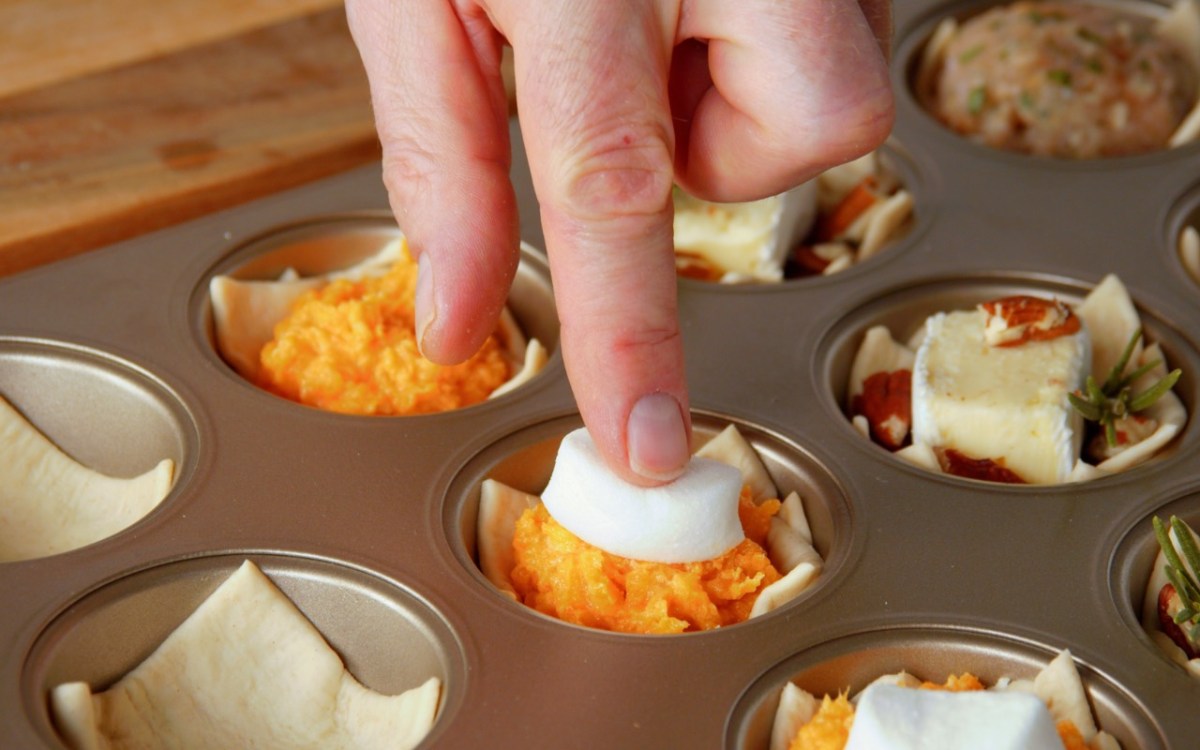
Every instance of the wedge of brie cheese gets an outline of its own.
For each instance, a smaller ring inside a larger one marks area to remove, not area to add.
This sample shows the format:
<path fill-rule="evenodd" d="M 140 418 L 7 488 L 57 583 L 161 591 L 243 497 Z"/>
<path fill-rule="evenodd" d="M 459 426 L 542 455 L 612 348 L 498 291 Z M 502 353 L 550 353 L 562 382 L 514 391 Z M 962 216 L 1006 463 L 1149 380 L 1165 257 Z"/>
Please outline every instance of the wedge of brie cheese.
<path fill-rule="evenodd" d="M 810 181 L 788 192 L 755 201 L 740 203 L 715 203 L 698 199 L 678 189 L 674 189 L 674 240 L 677 254 L 697 256 L 723 274 L 721 281 L 778 281 L 782 279 L 784 261 L 791 247 L 802 238 L 812 225 L 816 214 L 816 185 Z"/>
<path fill-rule="evenodd" d="M 990 345 L 986 337 L 988 314 L 982 309 L 935 314 L 926 321 L 925 335 L 916 355 L 912 380 L 912 432 L 914 441 L 943 452 L 951 449 L 969 459 L 994 461 L 1030 484 L 1052 484 L 1066 481 L 1079 456 L 1083 432 L 1082 419 L 1069 403 L 1068 394 L 1082 387 L 1091 366 L 1090 344 L 1086 328 L 1048 340 L 1033 340 L 1014 345 Z"/>
<path fill-rule="evenodd" d="M 981 691 L 958 692 L 916 689 L 886 684 L 876 684 L 869 687 L 858 696 L 854 719 L 845 748 L 849 750 L 917 750 L 927 748 L 949 750 L 987 747 L 993 750 L 1061 750 L 1063 746 L 1050 713 L 1045 704 L 1034 694 L 1019 692 Z"/>

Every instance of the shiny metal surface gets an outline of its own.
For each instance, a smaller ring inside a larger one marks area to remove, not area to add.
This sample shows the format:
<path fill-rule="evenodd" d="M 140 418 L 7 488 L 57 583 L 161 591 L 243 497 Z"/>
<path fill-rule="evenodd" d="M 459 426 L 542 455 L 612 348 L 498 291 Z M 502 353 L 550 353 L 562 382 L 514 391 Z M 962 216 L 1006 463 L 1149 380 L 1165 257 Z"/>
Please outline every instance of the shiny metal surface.
<path fill-rule="evenodd" d="M 1136 609 L 1153 552 L 1149 517 L 1169 511 L 1199 518 L 1200 291 L 1175 258 L 1177 230 L 1200 215 L 1200 146 L 1103 162 L 1066 163 L 997 152 L 960 140 L 922 112 L 906 86 L 913 58 L 938 17 L 982 5 L 902 0 L 896 4 L 897 124 L 888 146 L 916 199 L 915 225 L 896 246 L 843 273 L 767 286 L 723 287 L 683 279 L 678 286 L 689 378 L 701 438 L 733 419 L 763 451 L 777 482 L 802 493 L 828 568 L 816 588 L 769 616 L 717 632 L 657 638 L 587 631 L 536 615 L 497 595 L 473 564 L 473 522 L 480 478 L 492 474 L 537 491 L 558 438 L 579 421 L 561 360 L 547 265 L 539 252 L 526 252 L 511 299 L 518 318 L 556 352 L 540 377 L 506 397 L 453 413 L 409 418 L 362 418 L 320 412 L 265 394 L 236 375 L 213 350 L 206 281 L 219 272 L 265 277 L 290 261 L 315 272 L 365 254 L 390 233 L 378 168 L 364 169 L 0 281 L 0 391 L 74 454 L 116 473 L 165 455 L 182 463 L 179 481 L 159 509 L 123 533 L 70 553 L 0 566 L 0 748 L 55 748 L 44 692 L 60 678 L 109 680 L 131 667 L 246 555 L 262 563 L 370 687 L 392 691 L 431 673 L 446 679 L 446 699 L 427 747 L 763 747 L 763 724 L 785 679 L 829 689 L 898 667 L 935 679 L 951 668 L 991 676 L 1028 674 L 1063 647 L 1076 656 L 1102 726 L 1133 747 L 1189 748 L 1200 731 L 1200 684 L 1162 657 L 1138 628 Z M 859 336 L 873 322 L 909 330 L 931 310 L 1013 291 L 1044 290 L 1076 299 L 1110 271 L 1125 281 L 1153 337 L 1185 373 L 1178 390 L 1194 419 L 1163 457 L 1124 474 L 1081 485 L 1021 489 L 932 475 L 902 463 L 856 434 L 842 412 L 843 384 Z M 517 149 L 523 237 L 537 247 L 536 205 Z"/>

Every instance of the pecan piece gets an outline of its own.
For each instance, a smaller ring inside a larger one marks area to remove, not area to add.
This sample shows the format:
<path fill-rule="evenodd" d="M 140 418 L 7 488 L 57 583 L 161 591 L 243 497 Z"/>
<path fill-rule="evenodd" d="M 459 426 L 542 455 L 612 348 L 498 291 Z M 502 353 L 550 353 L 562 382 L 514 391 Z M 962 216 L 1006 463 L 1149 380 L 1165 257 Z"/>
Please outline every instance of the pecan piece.
<path fill-rule="evenodd" d="M 980 306 L 987 315 L 985 323 L 985 342 L 992 346 L 1005 347 L 1019 346 L 1027 341 L 1043 341 L 1077 333 L 1081 327 L 1080 320 L 1068 306 L 1058 300 L 1049 300 L 1027 295 L 1016 295 L 982 303 Z"/>
<path fill-rule="evenodd" d="M 700 254 L 684 250 L 676 249 L 676 270 L 678 275 L 687 278 L 711 282 L 719 282 L 724 275 L 724 271 Z"/>
<path fill-rule="evenodd" d="M 1172 583 L 1167 583 L 1161 588 L 1158 599 L 1158 616 L 1160 628 L 1172 641 L 1184 651 L 1188 659 L 1196 659 L 1200 654 L 1197 650 L 1197 645 L 1192 642 L 1174 620 L 1174 615 L 1181 609 L 1181 602 Z"/>
<path fill-rule="evenodd" d="M 820 275 L 830 263 L 830 261 L 818 255 L 812 245 L 801 245 L 796 247 L 792 254 L 792 264 L 796 275 L 805 276 Z"/>
<path fill-rule="evenodd" d="M 1002 459 L 992 459 L 988 458 L 978 459 L 971 458 L 954 449 L 947 449 L 940 451 L 944 471 L 949 474 L 961 477 L 999 483 L 1018 484 L 1026 484 L 1025 480 L 1017 473 L 1005 467 Z"/>
<path fill-rule="evenodd" d="M 853 399 L 852 409 L 855 415 L 862 414 L 867 418 L 872 438 L 890 450 L 897 450 L 904 446 L 911 424 L 911 370 L 902 369 L 897 371 L 875 373 L 864 379 L 862 392 Z"/>

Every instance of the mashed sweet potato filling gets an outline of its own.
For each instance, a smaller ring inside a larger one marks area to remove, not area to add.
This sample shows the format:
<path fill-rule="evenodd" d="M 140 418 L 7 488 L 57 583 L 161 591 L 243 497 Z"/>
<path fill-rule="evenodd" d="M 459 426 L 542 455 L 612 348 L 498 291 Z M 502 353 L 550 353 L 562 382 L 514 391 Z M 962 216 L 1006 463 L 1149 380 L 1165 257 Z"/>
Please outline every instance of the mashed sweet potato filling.
<path fill-rule="evenodd" d="M 748 487 L 743 487 L 739 501 L 739 516 L 747 538 L 719 557 L 703 562 L 672 564 L 634 560 L 613 555 L 586 543 L 557 523 L 541 504 L 526 511 L 517 522 L 513 545 L 515 564 L 510 578 L 517 594 L 525 605 L 567 622 L 602 629 L 631 633 L 674 633 L 705 630 L 745 621 L 760 592 L 781 577 L 764 550 L 771 519 L 778 511 L 781 503 L 773 498 L 755 505 Z"/>
<path fill-rule="evenodd" d="M 511 376 L 512 367 L 494 333 L 471 359 L 455 366 L 441 366 L 427 360 L 420 354 L 415 334 L 414 307 L 417 266 L 405 250 L 403 257 L 384 275 L 355 280 L 339 279 L 299 297 L 286 318 L 274 327 L 275 338 L 261 350 L 262 387 L 291 400 L 331 411 L 364 415 L 409 415 L 446 411 L 482 402 Z"/>
<path fill-rule="evenodd" d="M 820 707 L 810 720 L 800 727 L 788 750 L 843 750 L 847 743 L 854 718 L 855 707 L 844 692 L 833 698 L 827 695 L 822 700 Z M 955 692 L 985 690 L 985 685 L 976 677 L 968 672 L 961 675 L 950 675 L 943 685 L 925 681 L 917 689 L 945 690 Z M 1089 750 L 1074 722 L 1065 720 L 1057 722 L 1056 728 L 1066 750 Z"/>

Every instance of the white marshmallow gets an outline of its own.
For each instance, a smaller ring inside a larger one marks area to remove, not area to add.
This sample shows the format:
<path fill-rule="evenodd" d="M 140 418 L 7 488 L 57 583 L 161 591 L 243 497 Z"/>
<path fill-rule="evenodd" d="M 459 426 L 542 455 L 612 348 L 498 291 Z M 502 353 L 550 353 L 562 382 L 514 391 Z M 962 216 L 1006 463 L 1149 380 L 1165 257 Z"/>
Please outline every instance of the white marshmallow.
<path fill-rule="evenodd" d="M 927 748 L 942 750 L 1062 750 L 1063 746 L 1048 708 L 1034 695 L 1016 692 L 923 690 L 875 683 L 860 694 L 846 750 L 923 750 Z"/>
<path fill-rule="evenodd" d="M 745 538 L 737 511 L 743 476 L 737 469 L 710 459 L 692 458 L 682 476 L 667 485 L 647 489 L 626 482 L 610 472 L 587 430 L 582 427 L 564 436 L 549 483 L 542 494 L 543 503 L 556 521 L 584 541 L 610 553 L 628 558 L 665 563 L 706 561 L 723 554 Z"/>

